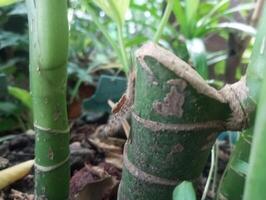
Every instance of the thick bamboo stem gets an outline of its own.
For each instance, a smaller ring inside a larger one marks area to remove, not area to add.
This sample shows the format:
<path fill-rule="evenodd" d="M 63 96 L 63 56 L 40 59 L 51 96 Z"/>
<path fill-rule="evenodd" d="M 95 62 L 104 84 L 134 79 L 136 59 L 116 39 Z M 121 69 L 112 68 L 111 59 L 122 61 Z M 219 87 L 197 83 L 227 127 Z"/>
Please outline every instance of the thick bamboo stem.
<path fill-rule="evenodd" d="M 217 133 L 222 130 L 241 130 L 253 124 L 256 107 L 265 69 L 265 33 L 266 29 L 262 30 L 265 25 L 261 25 L 259 29 L 250 64 L 247 73 L 247 77 L 232 85 L 226 85 L 223 89 L 219 91 L 207 85 L 203 79 L 187 64 L 175 56 L 170 52 L 154 44 L 145 44 L 137 53 L 138 65 L 137 70 L 134 105 L 132 117 L 131 142 L 125 146 L 123 175 L 119 191 L 119 200 L 131 199 L 148 200 L 170 199 L 175 185 L 184 180 L 193 180 L 199 176 L 203 168 L 212 146 L 216 138 Z"/>
<path fill-rule="evenodd" d="M 35 159 L 35 191 L 36 199 L 54 199 L 59 200 L 68 199 L 69 179 L 70 174 L 69 169 L 69 133 L 66 106 L 66 90 L 67 74 L 66 67 L 68 52 L 68 32 L 67 9 L 67 0 L 27 0 L 29 25 L 30 43 L 30 83 L 33 102 L 34 125 L 36 134 Z"/>
<path fill-rule="evenodd" d="M 139 64 L 137 68 L 135 99 L 132 116 L 131 141 L 125 146 L 123 176 L 119 191 L 119 200 L 131 199 L 146 200 L 153 199 L 151 200 L 171 199 L 174 187 L 180 182 L 184 180 L 192 180 L 199 176 L 205 164 L 212 146 L 215 141 L 218 132 L 226 129 L 231 116 L 231 109 L 222 91 L 218 91 L 207 85 L 203 79 L 187 64 L 168 51 L 154 44 L 150 43 L 143 46 L 137 53 Z"/>
<path fill-rule="evenodd" d="M 251 60 L 253 67 L 249 69 L 249 82 L 252 87 L 252 96 L 255 102 L 259 102 L 258 109 L 256 116 L 256 120 L 252 145 L 251 147 L 250 160 L 247 179 L 245 185 L 244 200 L 254 199 L 259 200 L 265 199 L 265 186 L 266 182 L 265 169 L 266 162 L 265 151 L 266 134 L 265 133 L 265 120 L 266 98 L 265 92 L 266 90 L 266 83 L 265 79 L 266 69 L 266 59 L 265 61 L 266 53 L 266 7 L 264 4 L 263 13 L 261 19 L 262 19 L 259 27 L 255 44 L 254 51 L 254 55 Z"/>

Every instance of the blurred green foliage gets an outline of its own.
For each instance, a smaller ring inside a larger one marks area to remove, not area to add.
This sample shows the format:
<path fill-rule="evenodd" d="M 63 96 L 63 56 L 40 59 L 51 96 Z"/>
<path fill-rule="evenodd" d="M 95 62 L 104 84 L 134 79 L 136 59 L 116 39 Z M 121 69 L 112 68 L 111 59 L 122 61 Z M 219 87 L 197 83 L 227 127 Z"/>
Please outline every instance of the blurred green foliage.
<path fill-rule="evenodd" d="M 159 0 L 151 1 L 143 0 L 119 1 L 69 0 L 69 10 L 68 15 L 70 31 L 68 73 L 69 80 L 68 95 L 69 103 L 78 97 L 79 89 L 82 84 L 96 85 L 101 74 L 114 75 L 122 75 L 128 73 L 134 62 L 134 51 L 144 43 L 153 39 L 158 29 L 167 6 L 167 1 Z M 175 0 L 170 17 L 165 26 L 160 37 L 159 43 L 172 51 L 186 61 L 191 63 L 205 79 L 214 79 L 208 82 L 216 86 L 222 86 L 226 69 L 226 63 L 228 59 L 227 42 L 230 33 L 242 36 L 250 33 L 254 34 L 254 28 L 244 24 L 245 20 L 238 21 L 234 15 L 240 15 L 241 19 L 245 19 L 255 4 L 250 0 L 235 6 L 230 6 L 230 0 Z M 30 112 L 29 97 L 23 96 L 25 90 L 29 90 L 28 75 L 28 43 L 27 10 L 23 1 L 6 0 L 1 2 L 0 6 L 9 5 L 0 8 L 0 72 L 5 76 L 6 84 L 5 89 L 15 87 L 22 90 L 15 95 L 6 94 L 2 95 L 10 101 L 15 102 Z M 247 63 L 250 52 L 245 50 L 243 64 Z M 240 67 L 234 76 L 240 77 L 243 71 Z M 24 116 L 22 122 L 28 123 Z M 217 39 L 209 41 L 213 37 Z M 2 98 L 0 101 L 7 101 Z"/>

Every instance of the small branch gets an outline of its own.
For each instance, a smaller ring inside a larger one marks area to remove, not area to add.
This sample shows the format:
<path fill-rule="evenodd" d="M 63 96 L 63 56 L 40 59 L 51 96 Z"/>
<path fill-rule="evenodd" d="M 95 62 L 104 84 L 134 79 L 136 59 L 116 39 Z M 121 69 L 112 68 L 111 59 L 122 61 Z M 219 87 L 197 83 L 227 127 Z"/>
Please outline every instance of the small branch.
<path fill-rule="evenodd" d="M 256 26 L 259 19 L 261 15 L 263 6 L 265 1 L 266 0 L 257 0 L 256 5 L 256 6 L 252 15 L 250 24 L 253 26 Z"/>

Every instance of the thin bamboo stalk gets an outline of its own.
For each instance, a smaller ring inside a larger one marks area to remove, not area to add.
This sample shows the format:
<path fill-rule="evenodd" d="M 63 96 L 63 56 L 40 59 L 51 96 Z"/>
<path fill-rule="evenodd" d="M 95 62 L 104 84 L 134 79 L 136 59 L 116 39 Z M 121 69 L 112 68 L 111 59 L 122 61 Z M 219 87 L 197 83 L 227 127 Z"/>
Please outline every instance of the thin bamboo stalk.
<path fill-rule="evenodd" d="M 36 199 L 54 199 L 59 200 L 68 199 L 69 181 L 70 172 L 69 167 L 69 131 L 67 118 L 66 101 L 66 89 L 67 75 L 66 66 L 68 54 L 68 32 L 67 9 L 67 0 L 27 0 L 30 41 L 30 84 L 33 103 L 34 126 L 36 134 L 35 159 L 35 193 Z"/>

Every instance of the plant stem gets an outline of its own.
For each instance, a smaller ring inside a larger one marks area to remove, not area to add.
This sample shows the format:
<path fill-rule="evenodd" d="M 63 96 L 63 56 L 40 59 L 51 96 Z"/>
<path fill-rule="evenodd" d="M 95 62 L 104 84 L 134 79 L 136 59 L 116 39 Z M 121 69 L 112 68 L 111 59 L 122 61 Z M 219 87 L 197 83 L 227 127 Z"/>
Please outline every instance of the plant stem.
<path fill-rule="evenodd" d="M 265 154 L 266 148 L 265 144 L 266 142 L 266 136 L 265 132 L 266 128 L 266 120 L 265 116 L 266 104 L 266 80 L 264 79 L 260 98 L 254 131 L 253 141 L 251 149 L 250 161 L 249 165 L 247 178 L 245 186 L 244 195 L 244 200 L 256 199 L 257 200 L 265 200 L 265 193 L 266 177 L 265 170 L 266 162 L 266 158 Z"/>
<path fill-rule="evenodd" d="M 228 105 L 215 101 L 207 96 L 197 94 L 189 87 L 184 86 L 188 81 L 169 70 L 183 70 L 184 66 L 188 67 L 188 65 L 166 50 L 153 43 L 148 43 L 137 51 L 137 64 L 134 102 L 131 121 L 131 128 L 130 132 L 131 140 L 125 148 L 123 173 L 118 194 L 118 200 L 154 200 L 171 199 L 173 190 L 181 181 L 188 180 L 192 180 L 198 177 L 202 171 L 216 137 L 216 130 L 212 128 L 196 129 L 182 129 L 178 130 L 181 124 L 201 123 L 208 124 L 212 120 L 224 120 L 228 118 L 231 112 Z M 202 110 L 201 115 L 196 115 L 193 110 Z M 180 105 L 180 110 L 177 102 L 187 102 Z M 201 79 L 201 84 L 207 85 L 203 79 Z M 190 68 L 191 71 L 185 73 L 197 73 Z M 176 85 L 169 85 L 173 81 Z M 191 105 L 195 106 L 193 109 Z"/>
<path fill-rule="evenodd" d="M 35 199 L 63 200 L 68 199 L 69 183 L 70 172 L 69 167 L 69 130 L 67 117 L 66 100 L 66 91 L 67 73 L 66 66 L 68 54 L 68 32 L 67 9 L 67 0 L 27 0 L 29 25 L 30 43 L 30 82 L 33 104 L 34 127 L 36 132 L 35 159 Z"/>
<path fill-rule="evenodd" d="M 122 24 L 117 24 L 117 28 L 118 40 L 119 45 L 118 46 L 116 45 L 114 41 L 111 37 L 108 32 L 103 25 L 99 22 L 98 18 L 93 9 L 89 6 L 87 2 L 85 2 L 84 5 L 86 5 L 86 8 L 89 12 L 90 13 L 93 20 L 93 21 L 103 34 L 112 47 L 115 51 L 120 61 L 123 66 L 124 71 L 125 71 L 127 75 L 129 71 L 129 61 L 127 56 L 126 49 L 124 44 L 123 35 L 123 31 Z M 115 8 L 114 5 L 113 8 Z M 110 2 L 111 3 L 112 3 L 112 1 Z M 119 49 L 118 47 L 119 46 Z"/>
<path fill-rule="evenodd" d="M 207 195 L 210 184 L 212 177 L 213 172 L 215 164 L 215 146 L 213 146 L 211 152 L 211 164 L 210 169 L 207 180 L 204 190 L 201 200 L 205 200 Z"/>
<path fill-rule="evenodd" d="M 212 188 L 211 190 L 213 194 L 215 193 L 217 181 L 218 166 L 219 158 L 219 144 L 217 139 L 214 145 L 215 147 L 215 159 L 214 168 L 213 179 Z"/>
<path fill-rule="evenodd" d="M 155 34 L 153 41 L 156 43 L 158 43 L 159 39 L 160 39 L 163 32 L 163 30 L 167 23 L 173 8 L 174 4 L 174 0 L 168 0 L 167 3 L 167 5 L 163 16 L 161 20 L 158 28 L 156 33 Z"/>
<path fill-rule="evenodd" d="M 127 74 L 128 74 L 130 66 L 129 65 L 129 61 L 127 55 L 127 54 L 124 43 L 123 36 L 123 30 L 122 25 L 117 24 L 118 41 L 119 44 L 121 57 L 124 70 L 126 73 Z"/>

